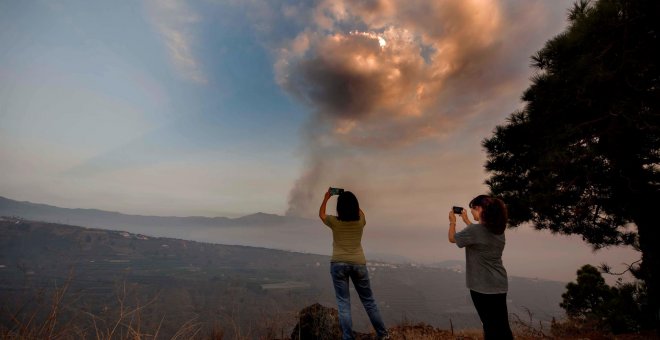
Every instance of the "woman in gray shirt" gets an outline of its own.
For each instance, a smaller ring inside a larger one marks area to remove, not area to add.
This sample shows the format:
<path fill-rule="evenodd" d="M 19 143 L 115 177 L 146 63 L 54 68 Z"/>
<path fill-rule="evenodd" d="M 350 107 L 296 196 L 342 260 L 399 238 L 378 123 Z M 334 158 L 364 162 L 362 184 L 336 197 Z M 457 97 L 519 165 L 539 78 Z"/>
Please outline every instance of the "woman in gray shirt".
<path fill-rule="evenodd" d="M 456 218 L 452 209 L 449 214 L 450 225 L 448 234 L 449 242 L 456 243 L 458 247 L 466 249 L 466 284 L 483 326 L 484 340 L 495 339 L 514 339 L 508 321 L 508 314 L 506 302 L 506 296 L 508 289 L 507 273 L 502 263 L 502 254 L 505 244 L 505 232 L 508 215 L 506 206 L 502 200 L 484 195 L 479 195 L 472 200 L 469 205 L 473 217 L 477 223 L 471 222 L 465 209 L 462 210 L 461 216 L 467 227 L 456 233 Z"/>

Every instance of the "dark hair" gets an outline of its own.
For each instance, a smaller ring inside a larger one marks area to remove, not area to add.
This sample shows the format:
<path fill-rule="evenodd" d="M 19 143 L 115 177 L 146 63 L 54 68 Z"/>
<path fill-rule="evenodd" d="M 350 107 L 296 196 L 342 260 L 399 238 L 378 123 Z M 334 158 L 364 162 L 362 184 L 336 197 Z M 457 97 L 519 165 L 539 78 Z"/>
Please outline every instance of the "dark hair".
<path fill-rule="evenodd" d="M 339 220 L 348 222 L 349 221 L 356 221 L 360 220 L 360 210 L 358 201 L 356 197 L 351 191 L 345 191 L 339 195 L 337 201 L 337 206 L 336 208 Z"/>
<path fill-rule="evenodd" d="M 505 232 L 508 216 L 508 212 L 505 204 L 501 199 L 484 195 L 479 195 L 472 200 L 469 204 L 469 208 L 481 207 L 482 211 L 480 217 L 480 221 L 491 233 L 499 235 Z"/>

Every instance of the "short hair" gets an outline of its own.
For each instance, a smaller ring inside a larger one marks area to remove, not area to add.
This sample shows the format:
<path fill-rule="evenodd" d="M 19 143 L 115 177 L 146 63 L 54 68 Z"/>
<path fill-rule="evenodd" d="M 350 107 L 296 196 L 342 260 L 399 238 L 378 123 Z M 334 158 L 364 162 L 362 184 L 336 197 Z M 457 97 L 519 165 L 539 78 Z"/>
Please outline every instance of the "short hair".
<path fill-rule="evenodd" d="M 339 220 L 347 222 L 352 221 L 356 221 L 360 220 L 360 212 L 359 203 L 356 197 L 352 192 L 348 191 L 344 191 L 338 196 L 336 208 Z"/>
<path fill-rule="evenodd" d="M 508 213 L 506 205 L 501 199 L 484 195 L 479 195 L 472 200 L 469 204 L 469 208 L 481 207 L 482 211 L 480 217 L 480 221 L 492 234 L 500 235 L 504 233 L 508 219 Z"/>

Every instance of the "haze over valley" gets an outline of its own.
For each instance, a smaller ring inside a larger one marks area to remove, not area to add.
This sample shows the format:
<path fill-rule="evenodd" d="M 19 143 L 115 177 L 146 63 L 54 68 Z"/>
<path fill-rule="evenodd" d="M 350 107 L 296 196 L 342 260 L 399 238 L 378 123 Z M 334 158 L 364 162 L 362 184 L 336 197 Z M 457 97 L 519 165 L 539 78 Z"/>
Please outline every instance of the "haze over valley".
<path fill-rule="evenodd" d="M 124 231 L 159 237 L 167 237 L 229 245 L 243 245 L 326 255 L 330 255 L 332 239 L 330 231 L 319 220 L 271 214 L 257 213 L 236 218 L 216 217 L 171 217 L 131 215 L 94 209 L 73 209 L 13 200 L 0 197 L 0 216 L 17 216 L 32 220 Z M 638 253 L 630 249 L 622 248 L 605 249 L 595 252 L 578 237 L 559 236 L 523 227 L 507 231 L 507 245 L 503 258 L 510 275 L 567 282 L 575 279 L 575 271 L 582 265 L 588 263 L 597 266 L 606 261 L 617 269 L 624 263 L 631 263 L 639 257 Z M 413 263 L 431 265 L 448 261 L 463 261 L 465 253 L 446 241 L 446 224 L 443 216 L 436 226 L 416 226 L 412 224 L 383 225 L 371 218 L 367 210 L 367 222 L 363 244 L 368 259 L 400 263 Z M 386 236 L 394 230 L 405 235 L 392 241 Z M 605 277 L 610 282 L 616 281 L 616 277 Z M 329 212 L 334 213 L 334 209 L 330 207 Z"/>
<path fill-rule="evenodd" d="M 100 318 L 110 318 L 119 310 L 117 297 L 124 297 L 130 306 L 143 305 L 144 328 L 155 328 L 164 319 L 161 335 L 170 336 L 192 317 L 206 329 L 221 326 L 230 335 L 241 333 L 256 336 L 267 330 L 288 335 L 295 324 L 297 312 L 302 308 L 317 302 L 327 306 L 335 306 L 334 296 L 329 274 L 329 256 L 241 246 L 229 246 L 171 238 L 145 236 L 141 234 L 29 221 L 4 217 L 0 221 L 0 300 L 4 301 L 5 312 L 38 306 L 40 300 L 34 300 L 35 295 L 47 296 L 55 289 L 68 284 L 63 313 L 85 324 L 92 320 L 79 317 L 83 312 Z M 452 325 L 458 329 L 478 328 L 479 320 L 472 306 L 465 285 L 461 262 L 447 263 L 440 267 L 370 261 L 368 265 L 373 287 L 386 322 L 392 325 L 406 321 L 421 322 L 447 329 Z M 560 282 L 514 277 L 510 278 L 509 310 L 524 319 L 532 315 L 535 323 L 542 322 L 547 326 L 552 317 L 561 318 L 562 312 L 558 304 L 565 285 Z M 353 304 L 357 330 L 368 332 L 370 327 L 360 304 Z"/>

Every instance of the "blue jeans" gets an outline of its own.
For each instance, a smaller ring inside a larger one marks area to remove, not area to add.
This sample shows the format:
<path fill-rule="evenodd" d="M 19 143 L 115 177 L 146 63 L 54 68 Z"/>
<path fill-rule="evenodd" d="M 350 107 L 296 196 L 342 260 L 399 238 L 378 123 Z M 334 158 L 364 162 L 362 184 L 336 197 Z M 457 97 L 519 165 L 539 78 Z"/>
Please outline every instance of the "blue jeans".
<path fill-rule="evenodd" d="M 356 291 L 379 338 L 383 338 L 387 336 L 387 330 L 383 322 L 371 290 L 368 272 L 366 265 L 360 265 L 337 262 L 333 262 L 330 269 L 336 295 L 339 312 L 339 320 L 344 340 L 353 339 L 350 297 L 349 288 L 349 277 L 352 281 Z"/>

